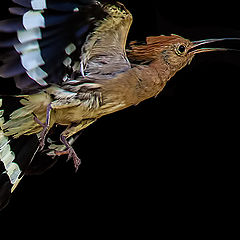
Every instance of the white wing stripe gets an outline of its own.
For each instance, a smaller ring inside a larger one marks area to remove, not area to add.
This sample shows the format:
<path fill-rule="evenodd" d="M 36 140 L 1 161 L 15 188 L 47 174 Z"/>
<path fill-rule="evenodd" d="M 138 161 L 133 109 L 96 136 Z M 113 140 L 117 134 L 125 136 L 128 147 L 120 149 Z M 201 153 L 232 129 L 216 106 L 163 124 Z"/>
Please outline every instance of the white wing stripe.
<path fill-rule="evenodd" d="M 25 53 L 21 55 L 21 61 L 24 68 L 28 71 L 45 64 L 41 56 L 40 49 L 39 49 Z"/>
<path fill-rule="evenodd" d="M 21 172 L 21 171 L 19 167 L 16 163 L 12 162 L 10 166 L 7 170 L 7 173 L 9 177 L 12 184 L 13 184 L 18 181 L 18 177 L 20 176 Z"/>
<path fill-rule="evenodd" d="M 70 43 L 65 49 L 65 51 L 67 55 L 70 55 L 78 48 L 74 45 L 76 44 Z"/>
<path fill-rule="evenodd" d="M 10 180 L 11 183 L 14 184 L 19 181 L 18 177 L 20 176 L 21 172 L 20 168 L 19 167 L 16 163 L 13 162 L 15 158 L 15 155 L 13 151 L 11 151 L 11 148 L 9 144 L 9 140 L 8 137 L 4 136 L 3 132 L 1 129 L 3 121 L 4 123 L 4 118 L 2 117 L 0 117 L 0 161 L 4 164 L 5 172 L 8 176 Z M 2 101 L 0 98 L 0 106 L 2 105 Z"/>
<path fill-rule="evenodd" d="M 27 71 L 28 76 L 34 80 L 35 81 L 42 86 L 47 86 L 48 84 L 42 79 L 45 78 L 49 75 L 39 67 L 36 68 L 29 71 Z"/>
<path fill-rule="evenodd" d="M 11 166 L 12 162 L 15 158 L 15 156 L 13 152 L 9 149 L 8 150 L 1 160 L 4 164 L 6 170 L 8 171 L 8 168 Z"/>
<path fill-rule="evenodd" d="M 37 40 L 33 40 L 35 41 L 32 41 L 24 43 L 15 44 L 14 47 L 15 48 L 17 52 L 21 53 L 30 52 L 28 51 L 38 50 L 39 48 L 39 44 Z"/>
<path fill-rule="evenodd" d="M 42 35 L 40 29 L 38 28 L 34 28 L 36 29 L 25 30 L 21 30 L 17 31 L 17 35 L 18 39 L 20 42 L 20 43 L 24 43 L 29 41 L 38 39 L 42 39 Z"/>
<path fill-rule="evenodd" d="M 41 39 L 42 37 L 40 27 L 45 25 L 44 19 L 40 13 L 41 12 L 29 11 L 23 17 L 23 22 L 24 26 L 27 30 L 17 32 L 17 35 L 20 42 L 19 44 L 15 44 L 14 47 L 17 52 L 21 53 L 20 57 L 22 66 L 26 69 L 26 72 L 30 78 L 34 80 L 37 83 L 42 86 L 46 86 L 48 85 L 44 79 L 49 75 L 39 67 L 45 64 L 45 63 L 41 55 L 41 50 L 37 39 Z M 28 29 L 32 27 L 34 29 Z"/>
<path fill-rule="evenodd" d="M 27 12 L 23 15 L 23 25 L 26 30 L 28 30 L 41 27 L 45 27 L 45 22 L 44 18 L 41 13 L 40 11 L 33 11 L 31 10 Z"/>
<path fill-rule="evenodd" d="M 34 10 L 42 10 L 47 8 L 46 1 L 47 0 L 31 0 L 31 5 Z"/>

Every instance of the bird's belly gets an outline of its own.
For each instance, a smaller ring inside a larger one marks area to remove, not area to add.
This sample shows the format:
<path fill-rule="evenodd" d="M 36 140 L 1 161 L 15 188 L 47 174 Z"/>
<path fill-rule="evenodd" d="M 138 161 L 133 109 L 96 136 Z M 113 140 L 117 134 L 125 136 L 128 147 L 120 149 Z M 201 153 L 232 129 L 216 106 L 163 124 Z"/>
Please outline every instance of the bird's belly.
<path fill-rule="evenodd" d="M 74 107 L 68 108 L 59 109 L 55 110 L 54 114 L 55 116 L 55 121 L 57 124 L 64 125 L 68 125 L 72 123 L 75 123 L 80 122 L 84 119 L 96 118 L 97 114 L 95 111 L 91 110 L 92 111 L 82 108 L 84 107 L 79 106 L 78 107 Z"/>

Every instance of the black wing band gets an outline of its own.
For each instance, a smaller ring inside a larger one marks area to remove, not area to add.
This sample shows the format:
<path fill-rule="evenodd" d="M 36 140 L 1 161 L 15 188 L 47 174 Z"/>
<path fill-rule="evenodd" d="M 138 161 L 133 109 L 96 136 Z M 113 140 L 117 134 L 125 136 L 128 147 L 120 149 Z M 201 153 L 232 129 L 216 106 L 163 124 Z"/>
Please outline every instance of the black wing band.
<path fill-rule="evenodd" d="M 64 75 L 67 69 L 72 63 L 71 55 L 80 56 L 82 45 L 90 28 L 94 21 L 96 14 L 96 7 L 100 9 L 94 0 L 12 0 L 21 7 L 14 7 L 9 9 L 11 13 L 18 15 L 16 18 L 4 20 L 0 22 L 0 46 L 1 50 L 0 59 L 3 63 L 0 69 L 0 76 L 5 78 L 14 77 L 17 87 L 21 89 L 23 93 L 31 93 L 47 86 L 52 83 L 61 84 L 64 78 Z"/>

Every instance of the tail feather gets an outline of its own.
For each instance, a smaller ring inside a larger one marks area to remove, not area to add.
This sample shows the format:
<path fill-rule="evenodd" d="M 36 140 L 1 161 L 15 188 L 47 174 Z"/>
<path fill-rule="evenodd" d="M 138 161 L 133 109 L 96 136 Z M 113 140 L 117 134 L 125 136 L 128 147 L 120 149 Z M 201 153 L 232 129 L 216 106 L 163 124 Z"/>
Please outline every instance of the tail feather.
<path fill-rule="evenodd" d="M 6 172 L 3 172 L 1 173 L 2 170 L 0 170 L 1 175 L 0 176 L 0 210 L 4 208 L 8 203 L 11 195 L 11 189 L 13 185 L 12 185 L 8 176 Z M 4 167 L 2 162 L 0 162 L 0 168 L 4 169 Z"/>
<path fill-rule="evenodd" d="M 4 116 L 4 110 L 1 110 L 0 125 L 0 209 L 6 206 L 10 198 L 12 193 L 22 178 L 25 170 L 30 163 L 32 159 L 38 148 L 38 139 L 36 135 L 27 136 L 23 136 L 18 139 L 14 139 L 10 137 L 5 136 L 2 130 L 2 126 L 5 121 Z M 2 105 L 2 99 L 0 102 L 0 108 Z"/>
<path fill-rule="evenodd" d="M 64 128 L 63 126 L 54 126 L 48 136 L 43 150 L 39 152 L 39 134 L 23 135 L 18 138 L 14 138 L 13 136 L 7 136 L 2 129 L 3 124 L 10 119 L 12 112 L 20 107 L 19 101 L 22 100 L 18 97 L 7 97 L 0 101 L 0 210 L 6 206 L 10 199 L 13 192 L 24 175 L 38 175 L 43 173 L 54 165 L 60 157 L 55 155 L 55 150 L 63 151 L 67 148 L 60 142 L 59 137 Z M 79 135 L 79 133 L 69 139 L 69 143 L 72 145 Z"/>

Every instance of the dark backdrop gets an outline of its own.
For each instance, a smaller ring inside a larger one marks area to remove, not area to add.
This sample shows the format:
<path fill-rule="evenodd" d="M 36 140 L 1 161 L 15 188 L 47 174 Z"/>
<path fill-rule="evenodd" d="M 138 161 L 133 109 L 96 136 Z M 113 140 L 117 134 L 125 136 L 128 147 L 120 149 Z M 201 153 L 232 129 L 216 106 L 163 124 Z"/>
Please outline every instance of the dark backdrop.
<path fill-rule="evenodd" d="M 231 134 L 235 132 L 237 113 L 238 89 L 237 84 L 239 80 L 240 54 L 231 52 L 200 54 L 193 60 L 192 64 L 176 74 L 158 97 L 144 102 L 135 107 L 104 117 L 82 132 L 81 136 L 74 146 L 82 160 L 82 165 L 75 175 L 72 162 L 59 161 L 56 166 L 43 175 L 24 178 L 17 189 L 9 205 L 0 215 L 9 217 L 15 214 L 30 219 L 42 218 L 61 219 L 74 224 L 100 222 L 107 225 L 120 219 L 124 219 L 120 225 L 116 224 L 118 231 L 131 228 L 133 221 L 143 226 L 152 225 L 153 231 L 163 226 L 168 229 L 173 223 L 176 228 L 182 221 L 198 232 L 201 225 L 206 230 L 213 220 L 222 223 L 234 209 L 237 159 L 233 153 L 236 148 Z M 240 36 L 239 18 L 237 12 L 238 6 L 233 3 L 227 3 L 172 1 L 123 1 L 134 16 L 134 22 L 128 40 L 143 40 L 146 36 L 174 33 L 193 40 L 218 37 L 235 37 Z M 239 44 L 235 43 L 224 43 L 225 47 L 234 47 L 240 49 Z M 7 9 L 1 9 L 2 17 L 7 16 Z M 6 80 L 1 79 L 1 86 L 7 86 Z M 192 221 L 199 219 L 199 223 L 194 225 Z M 200 224 L 202 217 L 205 224 Z"/>

